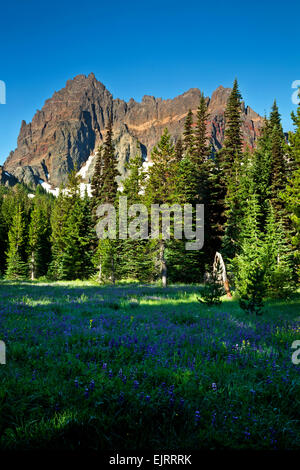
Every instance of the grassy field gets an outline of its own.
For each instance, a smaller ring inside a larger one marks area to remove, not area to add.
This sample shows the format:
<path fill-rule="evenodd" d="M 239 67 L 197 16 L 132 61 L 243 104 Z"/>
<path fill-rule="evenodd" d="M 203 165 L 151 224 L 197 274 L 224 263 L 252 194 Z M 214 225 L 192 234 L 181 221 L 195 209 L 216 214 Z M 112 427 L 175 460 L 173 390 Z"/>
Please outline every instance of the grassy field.
<path fill-rule="evenodd" d="M 299 388 L 300 366 L 292 363 L 292 342 L 300 337 L 299 294 L 289 301 L 268 301 L 263 317 L 250 317 L 240 310 L 236 301 L 225 300 L 219 307 L 208 307 L 197 302 L 198 286 L 171 286 L 165 289 L 134 284 L 100 287 L 88 282 L 30 283 L 10 283 L 2 281 L 0 285 L 0 340 L 5 341 L 7 349 L 7 365 L 0 365 L 0 449 L 95 449 L 108 451 L 114 449 L 170 450 L 221 449 L 300 449 L 299 402 Z"/>

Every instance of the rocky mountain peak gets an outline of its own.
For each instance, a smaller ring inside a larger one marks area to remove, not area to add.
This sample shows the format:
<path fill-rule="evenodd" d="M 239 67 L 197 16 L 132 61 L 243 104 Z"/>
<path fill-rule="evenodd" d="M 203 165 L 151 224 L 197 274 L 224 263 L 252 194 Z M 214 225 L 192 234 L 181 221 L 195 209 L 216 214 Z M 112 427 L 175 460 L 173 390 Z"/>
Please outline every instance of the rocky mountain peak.
<path fill-rule="evenodd" d="M 42 109 L 37 111 L 30 123 L 22 122 L 18 139 L 18 146 L 8 157 L 4 165 L 4 171 L 21 181 L 34 186 L 43 180 L 56 187 L 67 180 L 67 174 L 76 166 L 80 169 L 95 152 L 105 136 L 105 128 L 111 115 L 113 119 L 113 126 L 117 157 L 120 171 L 124 176 L 125 170 L 125 163 L 136 151 L 138 144 L 144 158 L 151 160 L 151 150 L 159 139 L 166 126 L 175 141 L 182 132 L 185 119 L 190 108 L 196 114 L 201 91 L 197 88 L 192 88 L 173 99 L 156 98 L 150 95 L 144 95 L 140 103 L 131 98 L 128 103 L 120 99 L 113 99 L 112 95 L 92 72 L 88 76 L 80 74 L 68 81 L 63 89 L 55 92 L 51 98 L 46 100 Z M 209 127 L 214 148 L 218 149 L 222 146 L 225 126 L 224 113 L 230 89 L 220 86 L 213 93 L 211 99 L 207 98 L 210 117 Z M 262 118 L 249 107 L 243 107 L 242 113 L 244 141 L 252 148 L 263 122 Z M 84 173 L 87 179 L 91 178 L 93 165 L 89 164 L 89 171 Z"/>

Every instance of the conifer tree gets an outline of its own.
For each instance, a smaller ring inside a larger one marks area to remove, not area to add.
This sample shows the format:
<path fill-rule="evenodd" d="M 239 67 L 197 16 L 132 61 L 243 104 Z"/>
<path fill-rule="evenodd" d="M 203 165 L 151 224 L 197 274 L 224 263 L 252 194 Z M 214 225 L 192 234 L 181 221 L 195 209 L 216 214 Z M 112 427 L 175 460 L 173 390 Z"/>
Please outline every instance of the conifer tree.
<path fill-rule="evenodd" d="M 28 267 L 26 263 L 23 258 L 22 253 L 24 246 L 25 226 L 23 213 L 19 204 L 15 210 L 10 229 L 8 235 L 8 243 L 7 260 L 6 279 L 25 279 L 28 274 Z"/>
<path fill-rule="evenodd" d="M 191 154 L 193 153 L 194 147 L 194 143 L 193 122 L 193 114 L 191 109 L 189 109 L 189 110 L 186 117 L 184 125 L 183 140 L 183 148 L 185 152 L 189 152 Z"/>
<path fill-rule="evenodd" d="M 222 150 L 218 153 L 218 158 L 221 169 L 224 173 L 224 177 L 228 182 L 237 169 L 235 163 L 240 162 L 241 158 L 242 150 L 241 118 L 241 100 L 242 98 L 238 86 L 237 80 L 235 79 L 232 90 L 228 99 L 225 114 L 225 136 Z"/>
<path fill-rule="evenodd" d="M 248 313 L 254 313 L 258 315 L 262 314 L 263 300 L 266 291 L 265 278 L 265 274 L 266 268 L 265 263 L 266 255 L 261 234 L 259 227 L 259 207 L 256 193 L 253 193 L 249 195 L 246 213 L 244 217 L 243 230 L 241 237 L 241 250 L 234 260 L 234 264 L 236 269 L 236 287 L 239 298 L 240 306 Z"/>
<path fill-rule="evenodd" d="M 175 167 L 176 159 L 174 146 L 171 141 L 171 137 L 167 129 L 165 129 L 158 144 L 152 149 L 151 157 L 153 164 L 148 171 L 148 178 L 146 196 L 151 204 L 158 204 L 171 203 L 173 202 Z"/>
<path fill-rule="evenodd" d="M 115 205 L 118 188 L 118 184 L 116 179 L 120 174 L 117 168 L 117 160 L 115 156 L 115 151 L 113 143 L 113 126 L 112 119 L 110 117 L 106 131 L 106 137 L 102 149 L 99 150 L 99 154 L 97 159 L 94 177 L 92 181 L 92 203 L 95 215 L 97 207 L 101 204 L 110 203 Z M 116 276 L 116 271 L 118 252 L 118 241 L 108 238 L 104 240 L 99 240 L 94 262 L 99 263 L 98 268 L 98 279 L 100 280 L 104 276 L 115 282 Z M 94 219 L 96 222 L 96 215 Z"/>
<path fill-rule="evenodd" d="M 113 144 L 113 140 L 112 118 L 110 118 L 108 123 L 106 136 L 105 141 L 103 145 L 103 164 L 102 183 L 99 189 L 99 200 L 103 203 L 114 203 L 116 196 L 118 188 L 118 184 L 116 179 L 120 174 L 117 168 L 117 160 L 115 154 L 115 149 Z"/>
<path fill-rule="evenodd" d="M 197 112 L 197 118 L 195 130 L 194 135 L 194 148 L 193 155 L 196 163 L 199 168 L 201 164 L 207 161 L 211 151 L 211 147 L 209 144 L 207 136 L 207 122 L 209 117 L 207 109 L 207 105 L 203 92 L 200 97 L 200 100 Z"/>
<path fill-rule="evenodd" d="M 77 279 L 87 278 L 91 273 L 93 268 L 91 247 L 93 240 L 93 230 L 90 203 L 87 199 L 87 195 L 82 199 L 80 192 L 80 184 L 81 178 L 77 175 L 77 171 L 75 168 L 69 175 L 66 188 L 61 190 L 56 202 L 52 215 L 52 255 L 53 259 L 50 266 L 50 274 L 57 279 Z"/>
<path fill-rule="evenodd" d="M 5 221 L 2 209 L 3 196 L 4 195 L 0 193 L 0 276 L 4 274 L 5 271 L 6 259 L 5 253 L 7 248 L 7 238 L 8 234 L 7 225 Z"/>
<path fill-rule="evenodd" d="M 272 130 L 269 120 L 265 117 L 263 126 L 257 144 L 257 146 L 253 154 L 253 163 L 251 179 L 252 179 L 254 183 L 259 205 L 261 209 L 260 225 L 261 229 L 264 227 L 267 215 L 269 205 L 268 204 L 271 194 L 271 156 L 272 142 L 271 138 Z"/>
<path fill-rule="evenodd" d="M 182 160 L 183 156 L 184 148 L 183 150 L 183 145 L 181 137 L 179 137 L 176 143 L 175 148 L 176 161 L 179 162 Z"/>
<path fill-rule="evenodd" d="M 50 236 L 51 227 L 50 229 L 49 219 L 50 213 L 49 208 L 43 198 L 36 195 L 33 204 L 33 210 L 32 208 L 29 228 L 28 245 L 29 263 L 31 280 L 37 279 L 36 277 L 46 274 L 50 259 L 49 254 L 51 253 Z"/>
<path fill-rule="evenodd" d="M 229 97 L 225 113 L 226 123 L 224 144 L 223 148 L 219 153 L 217 157 L 219 166 L 221 171 L 221 178 L 223 186 L 226 223 L 225 224 L 225 235 L 223 243 L 223 253 L 226 260 L 233 259 L 236 253 L 237 241 L 238 233 L 237 229 L 241 214 L 240 200 L 238 194 L 238 189 L 240 182 L 240 177 L 242 165 L 242 147 L 241 124 L 241 95 L 238 88 L 237 80 L 235 79 L 232 90 Z"/>
<path fill-rule="evenodd" d="M 101 194 L 103 183 L 103 150 L 102 146 L 100 146 L 97 151 L 96 156 L 96 161 L 94 170 L 93 175 L 91 181 L 91 188 L 93 205 L 94 213 L 97 207 L 101 198 Z M 94 215 L 95 217 L 95 212 Z"/>
<path fill-rule="evenodd" d="M 293 275 L 291 253 L 289 249 L 283 224 L 281 220 L 277 221 L 275 215 L 275 211 L 271 203 L 269 206 L 268 216 L 266 222 L 266 231 L 264 239 L 266 265 L 265 282 L 268 295 L 275 297 L 286 297 L 294 290 L 295 286 Z"/>
<path fill-rule="evenodd" d="M 282 218 L 283 216 L 284 205 L 282 200 L 280 194 L 286 185 L 286 165 L 283 145 L 283 141 L 281 135 L 281 131 L 279 127 L 275 125 L 272 130 L 271 141 L 272 145 L 271 150 L 271 193 L 271 198 L 272 204 L 274 208 L 277 219 Z"/>
<path fill-rule="evenodd" d="M 120 277 L 125 278 L 136 279 L 143 282 L 154 279 L 154 263 L 151 242 L 147 239 L 134 239 L 128 238 L 124 240 L 119 240 L 119 264 L 118 269 Z M 128 174 L 123 183 L 123 192 L 118 196 L 126 196 L 128 208 L 134 204 L 143 204 L 144 196 L 146 174 L 143 168 L 143 162 L 140 150 L 138 149 L 137 154 L 131 159 L 127 165 Z M 132 220 L 128 219 L 128 226 Z"/>
<path fill-rule="evenodd" d="M 286 210 L 292 226 L 292 234 L 291 241 L 293 248 L 293 253 L 294 261 L 299 281 L 300 277 L 300 103 L 296 113 L 292 113 L 292 118 L 295 128 L 295 132 L 289 134 L 289 139 L 291 152 L 295 165 L 293 171 L 289 177 L 285 188 L 281 195 L 285 203 Z"/>
<path fill-rule="evenodd" d="M 52 278 L 60 280 L 60 279 L 64 279 L 64 269 L 63 271 L 64 264 L 65 242 L 66 235 L 67 229 L 67 208 L 63 186 L 61 186 L 51 214 L 51 242 L 52 260 L 49 269 L 48 275 Z"/>
<path fill-rule="evenodd" d="M 171 204 L 174 202 L 175 188 L 176 156 L 174 147 L 171 141 L 171 136 L 166 128 L 160 140 L 153 150 L 151 156 L 153 164 L 148 171 L 148 177 L 145 197 L 145 201 L 149 208 L 151 204 Z M 165 255 L 166 245 L 166 241 L 161 236 L 158 245 L 159 259 L 160 269 L 163 286 L 165 287 L 167 283 L 167 265 Z"/>
<path fill-rule="evenodd" d="M 277 105 L 276 100 L 274 100 L 269 119 L 271 129 L 274 129 L 274 127 L 277 127 L 279 136 L 280 136 L 281 140 L 285 141 L 284 134 L 281 122 L 281 116 Z"/>

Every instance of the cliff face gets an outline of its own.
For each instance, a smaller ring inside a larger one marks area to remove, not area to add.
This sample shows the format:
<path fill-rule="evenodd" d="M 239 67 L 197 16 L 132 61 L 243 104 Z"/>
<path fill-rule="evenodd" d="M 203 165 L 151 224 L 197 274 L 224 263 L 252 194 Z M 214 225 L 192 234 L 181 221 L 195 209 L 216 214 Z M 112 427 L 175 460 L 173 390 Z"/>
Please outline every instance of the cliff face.
<path fill-rule="evenodd" d="M 85 165 L 90 155 L 93 155 L 105 137 L 105 128 L 108 122 L 109 116 L 113 116 L 116 151 L 121 173 L 125 172 L 124 166 L 130 155 L 135 155 L 138 145 L 144 157 L 151 159 L 151 151 L 166 126 L 175 140 L 182 132 L 186 114 L 190 108 L 196 114 L 201 90 L 194 88 L 173 99 L 164 100 L 145 95 L 140 103 L 132 99 L 128 103 L 119 99 L 114 99 L 102 83 L 96 80 L 94 73 L 88 76 L 80 75 L 67 82 L 65 87 L 46 101 L 42 109 L 36 113 L 31 123 L 22 122 L 16 151 L 11 152 L 4 165 L 4 170 L 26 184 L 37 185 L 41 179 L 56 187 L 66 181 L 68 172 L 76 165 L 78 169 Z M 213 94 L 211 99 L 207 98 L 210 116 L 209 129 L 213 146 L 217 149 L 221 148 L 224 137 L 224 113 L 230 89 L 220 86 Z M 251 109 L 242 105 L 243 132 L 245 144 L 253 147 L 263 122 L 262 118 Z M 83 173 L 86 180 L 90 179 L 94 165 L 90 164 Z"/>
<path fill-rule="evenodd" d="M 0 166 L 0 185 L 9 186 L 14 186 L 18 181 L 14 176 L 5 171 L 1 165 Z"/>

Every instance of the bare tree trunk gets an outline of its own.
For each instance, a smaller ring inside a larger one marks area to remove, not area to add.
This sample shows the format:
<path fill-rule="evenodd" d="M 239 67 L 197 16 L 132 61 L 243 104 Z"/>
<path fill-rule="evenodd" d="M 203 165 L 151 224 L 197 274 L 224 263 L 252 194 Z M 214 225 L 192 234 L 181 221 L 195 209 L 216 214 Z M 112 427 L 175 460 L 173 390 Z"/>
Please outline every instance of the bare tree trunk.
<path fill-rule="evenodd" d="M 162 285 L 164 288 L 167 287 L 167 266 L 164 255 L 165 251 L 165 244 L 163 240 L 160 240 L 160 255 L 161 269 L 161 273 Z"/>
<path fill-rule="evenodd" d="M 222 279 L 226 293 L 227 297 L 232 298 L 232 295 L 230 291 L 229 282 L 227 276 L 225 264 L 221 254 L 218 252 L 216 252 L 213 265 L 213 270 L 216 274 L 218 270 L 218 264 L 220 267 L 221 273 L 222 275 Z"/>
<path fill-rule="evenodd" d="M 31 280 L 35 280 L 35 265 L 34 252 L 32 252 L 31 255 Z"/>

